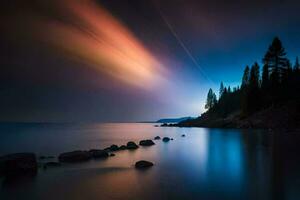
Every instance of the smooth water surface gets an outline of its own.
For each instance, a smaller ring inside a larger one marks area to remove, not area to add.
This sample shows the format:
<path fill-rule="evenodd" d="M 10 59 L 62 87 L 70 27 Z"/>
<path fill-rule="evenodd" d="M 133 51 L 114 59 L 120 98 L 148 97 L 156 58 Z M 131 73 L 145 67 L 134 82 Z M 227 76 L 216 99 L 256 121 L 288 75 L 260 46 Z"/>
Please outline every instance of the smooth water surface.
<path fill-rule="evenodd" d="M 131 123 L 120 123 L 116 124 L 0 124 L 0 155 L 19 152 L 34 152 L 38 155 L 57 155 L 62 152 L 77 150 L 88 150 L 94 148 L 104 148 L 113 144 L 121 145 L 131 141 L 138 142 L 143 139 L 151 139 L 158 135 L 171 137 L 175 139 L 167 143 L 160 141 L 155 141 L 156 145 L 149 147 L 142 147 L 133 151 L 117 151 L 116 156 L 103 160 L 93 160 L 85 163 L 67 164 L 57 168 L 40 169 L 36 177 L 11 182 L 1 179 L 0 199 L 28 199 L 32 200 L 39 199 L 70 199 L 74 200 L 85 199 L 94 200 L 118 199 L 122 200 L 149 199 L 202 199 L 207 200 L 234 199 L 300 199 L 300 192 L 299 137 L 300 133 L 294 132 L 275 132 L 259 130 L 217 129 L 194 128 L 157 127 L 153 124 Z M 134 168 L 134 163 L 139 160 L 148 160 L 154 162 L 155 166 L 147 170 L 139 171 Z M 180 137 L 183 133 L 187 137 Z"/>

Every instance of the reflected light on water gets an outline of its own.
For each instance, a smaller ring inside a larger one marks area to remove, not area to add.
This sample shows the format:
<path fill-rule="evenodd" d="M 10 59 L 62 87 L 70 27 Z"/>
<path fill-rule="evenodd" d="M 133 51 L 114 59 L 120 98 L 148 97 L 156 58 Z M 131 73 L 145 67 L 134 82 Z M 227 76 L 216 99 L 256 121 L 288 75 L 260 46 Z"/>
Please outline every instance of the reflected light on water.
<path fill-rule="evenodd" d="M 155 140 L 156 145 L 149 147 L 142 147 L 134 151 L 121 151 L 115 152 L 116 156 L 103 160 L 94 160 L 85 163 L 66 165 L 58 168 L 40 171 L 37 177 L 24 185 L 7 188 L 0 188 L 0 199 L 35 199 L 33 194 L 37 194 L 37 199 L 78 199 L 78 197 L 94 200 L 99 199 L 126 199 L 130 200 L 137 199 L 149 200 L 156 199 L 192 199 L 196 200 L 200 198 L 214 200 L 224 199 L 228 200 L 251 199 L 267 200 L 272 198 L 270 184 L 275 183 L 283 190 L 281 179 L 277 177 L 277 182 L 272 178 L 272 174 L 284 174 L 278 166 L 272 173 L 272 163 L 269 146 L 262 146 L 265 142 L 256 143 L 264 138 L 268 140 L 268 135 L 262 132 L 257 133 L 253 131 L 245 132 L 240 130 L 192 128 L 157 128 L 150 124 L 134 124 L 129 124 L 57 125 L 23 125 L 11 128 L 7 127 L 1 129 L 0 140 L 0 152 L 12 153 L 21 150 L 46 155 L 55 155 L 64 151 L 79 149 L 103 148 L 113 144 L 122 145 L 129 141 L 138 142 L 143 139 L 151 139 L 158 135 L 162 137 L 167 136 L 175 139 L 165 144 L 160 140 Z M 289 184 L 289 190 L 286 195 L 298 194 L 297 188 L 293 186 L 299 176 L 299 166 L 294 163 L 295 167 L 289 170 L 285 177 Z M 155 164 L 150 170 L 141 171 L 134 169 L 134 163 L 139 160 L 149 160 Z M 16 142 L 17 140 L 19 145 L 8 145 Z M 23 140 L 25 134 L 28 140 Z M 187 137 L 180 137 L 183 133 Z M 281 157 L 286 159 L 287 154 Z"/>

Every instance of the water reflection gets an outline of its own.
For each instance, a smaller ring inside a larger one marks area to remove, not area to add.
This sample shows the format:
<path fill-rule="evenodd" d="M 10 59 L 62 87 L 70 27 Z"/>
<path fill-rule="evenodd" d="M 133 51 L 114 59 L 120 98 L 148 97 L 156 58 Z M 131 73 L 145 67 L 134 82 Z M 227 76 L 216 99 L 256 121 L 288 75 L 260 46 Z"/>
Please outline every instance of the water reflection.
<path fill-rule="evenodd" d="M 26 151 L 45 152 L 49 151 L 55 153 L 76 149 L 102 148 L 112 144 L 120 145 L 132 140 L 137 142 L 142 139 L 153 138 L 157 135 L 175 138 L 167 144 L 156 140 L 156 145 L 151 147 L 142 147 L 135 151 L 126 151 L 116 152 L 116 156 L 105 160 L 97 160 L 81 164 L 73 164 L 54 169 L 40 170 L 38 175 L 33 179 L 24 183 L 0 188 L 0 199 L 105 199 L 207 199 L 211 200 L 218 199 L 260 199 L 264 200 L 273 199 L 284 199 L 293 200 L 299 199 L 299 193 L 297 185 L 300 185 L 299 158 L 299 134 L 276 134 L 272 132 L 256 130 L 205 129 L 199 128 L 156 128 L 151 124 L 94 124 L 92 125 L 42 126 L 24 127 L 15 132 L 11 130 L 6 138 L 4 133 L 0 134 L 0 147 L 3 152 Z M 138 171 L 134 169 L 133 164 L 140 159 L 151 161 L 155 163 L 154 167 L 145 171 Z M 26 140 L 18 140 L 18 136 L 26 133 Z M 39 145 L 32 141 L 35 137 L 39 137 Z M 15 139 L 18 143 L 18 147 L 10 145 Z M 54 138 L 58 141 L 55 143 L 47 143 Z M 180 137 L 183 133 L 187 137 Z"/>

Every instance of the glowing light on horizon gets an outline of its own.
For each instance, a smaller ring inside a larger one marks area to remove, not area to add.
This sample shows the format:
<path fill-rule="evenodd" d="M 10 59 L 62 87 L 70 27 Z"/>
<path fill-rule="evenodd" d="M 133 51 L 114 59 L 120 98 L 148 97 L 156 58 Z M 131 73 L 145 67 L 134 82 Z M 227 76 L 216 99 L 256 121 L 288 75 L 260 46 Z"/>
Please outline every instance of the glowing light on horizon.
<path fill-rule="evenodd" d="M 68 0 L 50 2 L 58 16 L 34 16 L 28 20 L 33 31 L 34 39 L 44 42 L 56 51 L 60 51 L 62 54 L 91 67 L 126 83 L 144 88 L 150 88 L 156 84 L 158 85 L 165 80 L 166 70 L 163 66 L 136 37 L 129 29 L 114 17 L 106 10 L 91 0 L 74 1 Z"/>

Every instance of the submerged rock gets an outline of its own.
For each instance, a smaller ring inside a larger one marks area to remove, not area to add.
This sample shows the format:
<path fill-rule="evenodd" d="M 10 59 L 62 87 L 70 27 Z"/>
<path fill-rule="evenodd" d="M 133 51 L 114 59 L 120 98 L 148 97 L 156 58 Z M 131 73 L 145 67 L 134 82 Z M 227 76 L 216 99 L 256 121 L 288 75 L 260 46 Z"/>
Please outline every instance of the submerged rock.
<path fill-rule="evenodd" d="M 156 140 L 160 140 L 161 139 L 160 136 L 157 136 L 153 139 Z"/>
<path fill-rule="evenodd" d="M 77 162 L 88 161 L 92 156 L 94 154 L 87 151 L 83 151 L 77 150 L 79 151 L 75 151 L 63 153 L 59 155 L 58 160 L 61 162 Z M 100 151 L 102 151 L 101 149 Z M 95 155 L 97 155 L 96 153 Z"/>
<path fill-rule="evenodd" d="M 139 145 L 144 146 L 151 146 L 156 144 L 151 140 L 141 140 L 139 143 Z"/>
<path fill-rule="evenodd" d="M 143 160 L 139 161 L 135 163 L 135 168 L 139 169 L 143 169 L 151 167 L 154 165 L 153 163 L 149 161 L 148 161 Z"/>
<path fill-rule="evenodd" d="M 90 155 L 94 158 L 105 158 L 109 156 L 110 155 L 106 152 L 108 151 L 96 149 L 93 149 L 89 151 Z"/>
<path fill-rule="evenodd" d="M 164 142 L 169 142 L 170 140 L 170 138 L 169 137 L 165 137 L 161 140 Z"/>
<path fill-rule="evenodd" d="M 127 148 L 127 149 L 131 150 L 139 148 L 139 147 L 135 142 L 131 141 L 129 142 L 128 142 L 126 146 Z"/>
<path fill-rule="evenodd" d="M 1 175 L 8 176 L 27 175 L 35 175 L 37 172 L 38 167 L 36 157 L 34 153 L 18 153 L 14 154 L 10 154 L 0 157 L 0 177 Z"/>

